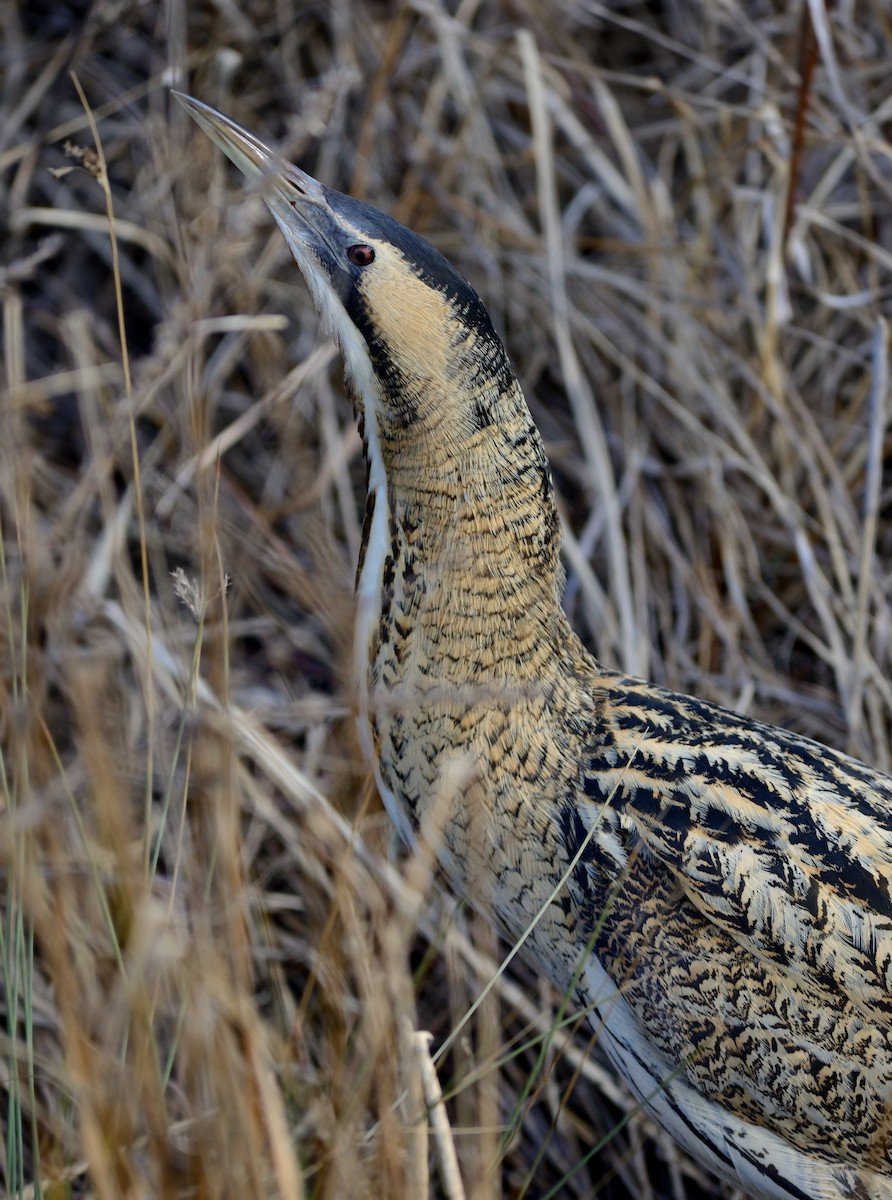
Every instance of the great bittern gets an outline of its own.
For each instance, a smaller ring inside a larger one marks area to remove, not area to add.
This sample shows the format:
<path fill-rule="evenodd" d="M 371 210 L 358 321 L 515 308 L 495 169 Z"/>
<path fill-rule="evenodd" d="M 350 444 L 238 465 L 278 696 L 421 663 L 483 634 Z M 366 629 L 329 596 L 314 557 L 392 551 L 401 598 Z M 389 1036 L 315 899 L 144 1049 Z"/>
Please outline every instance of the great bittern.
<path fill-rule="evenodd" d="M 358 577 L 356 664 L 361 739 L 386 807 L 405 839 L 432 838 L 447 870 L 510 940 L 528 934 L 527 946 L 549 976 L 589 1010 L 605 1050 L 636 1096 L 677 1141 L 716 1175 L 759 1198 L 891 1200 L 892 1184 L 892 780 L 857 761 L 798 736 L 604 668 L 584 650 L 561 609 L 560 531 L 544 448 L 506 354 L 475 291 L 434 248 L 386 214 L 316 182 L 225 116 L 192 99 L 180 97 L 200 127 L 260 189 L 340 347 L 355 400 L 368 466 L 368 497 Z"/>

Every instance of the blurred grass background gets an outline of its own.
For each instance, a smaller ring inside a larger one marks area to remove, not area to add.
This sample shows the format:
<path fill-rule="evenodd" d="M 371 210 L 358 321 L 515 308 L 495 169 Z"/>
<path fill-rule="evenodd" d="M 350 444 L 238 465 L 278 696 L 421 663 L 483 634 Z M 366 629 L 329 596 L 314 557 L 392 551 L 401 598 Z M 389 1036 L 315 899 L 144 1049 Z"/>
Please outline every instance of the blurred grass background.
<path fill-rule="evenodd" d="M 890 767 L 890 467 L 888 343 L 892 249 L 892 15 L 883 0 L 696 3 L 692 0 L 362 0 L 0 2 L 0 299 L 3 321 L 0 427 L 0 958 L 2 962 L 0 1190 L 26 1197 L 584 1197 L 690 1200 L 726 1196 L 640 1115 L 545 982 L 516 959 L 462 1025 L 507 950 L 448 892 L 428 861 L 400 856 L 358 753 L 351 722 L 352 588 L 365 472 L 337 357 L 268 213 L 168 95 L 175 85 L 228 112 L 328 184 L 373 201 L 435 242 L 476 285 L 504 338 L 550 451 L 566 529 L 567 609 L 584 640 L 604 662 L 780 723 Z M 416 1030 L 430 1031 L 441 1086 L 448 1130 L 428 1139 L 422 1081 L 431 1066 Z"/>

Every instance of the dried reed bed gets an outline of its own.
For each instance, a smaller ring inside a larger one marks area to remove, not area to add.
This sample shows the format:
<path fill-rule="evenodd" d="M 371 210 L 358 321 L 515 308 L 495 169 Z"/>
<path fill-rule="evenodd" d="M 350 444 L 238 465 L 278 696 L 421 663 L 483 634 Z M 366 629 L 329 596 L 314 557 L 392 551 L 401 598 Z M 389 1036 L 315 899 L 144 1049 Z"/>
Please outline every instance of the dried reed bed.
<path fill-rule="evenodd" d="M 0 744 L 2 748 L 3 1188 L 18 1196 L 394 1196 L 706 1198 L 720 1193 L 639 1116 L 559 999 L 515 958 L 468 1018 L 507 949 L 452 900 L 425 858 L 399 859 L 353 742 L 349 678 L 352 574 L 359 540 L 363 467 L 338 364 L 268 215 L 169 98 L 172 83 L 228 111 L 327 182 L 370 199 L 432 238 L 477 285 L 506 341 L 549 446 L 565 519 L 568 611 L 603 661 L 757 714 L 890 765 L 888 315 L 890 292 L 890 21 L 883 2 L 797 5 L 557 2 L 190 4 L 16 5 L 3 2 L 0 143 L 4 395 L 0 415 Z M 447 1097 L 427 1122 L 432 1073 Z"/>

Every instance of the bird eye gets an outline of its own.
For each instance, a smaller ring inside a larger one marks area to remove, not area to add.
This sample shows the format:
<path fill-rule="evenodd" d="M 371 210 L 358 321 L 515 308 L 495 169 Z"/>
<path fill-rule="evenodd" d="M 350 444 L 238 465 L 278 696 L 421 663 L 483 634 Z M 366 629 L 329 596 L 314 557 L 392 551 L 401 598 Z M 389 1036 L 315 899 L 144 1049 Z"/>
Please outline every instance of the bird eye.
<path fill-rule="evenodd" d="M 375 251 L 369 244 L 354 244 L 349 247 L 346 253 L 350 262 L 357 266 L 364 267 L 369 265 L 375 260 Z"/>

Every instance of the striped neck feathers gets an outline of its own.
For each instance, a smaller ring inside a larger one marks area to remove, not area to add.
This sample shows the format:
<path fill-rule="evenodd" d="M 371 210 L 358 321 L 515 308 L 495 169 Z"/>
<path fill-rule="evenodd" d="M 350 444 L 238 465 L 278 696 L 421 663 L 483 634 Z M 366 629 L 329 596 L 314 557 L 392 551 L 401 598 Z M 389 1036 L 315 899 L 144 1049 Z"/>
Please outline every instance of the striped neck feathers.
<path fill-rule="evenodd" d="M 494 576 L 528 573 L 553 603 L 561 586 L 558 556 L 560 537 L 551 477 L 542 442 L 501 342 L 475 292 L 441 289 L 398 262 L 387 272 L 379 247 L 376 271 L 364 278 L 349 309 L 350 336 L 340 339 L 361 425 L 369 471 L 370 503 L 384 498 L 395 524 L 421 531 L 418 548 L 424 558 L 437 558 L 440 570 L 453 560 L 458 571 L 476 570 Z"/>

